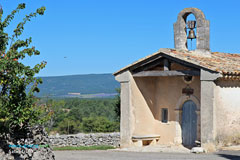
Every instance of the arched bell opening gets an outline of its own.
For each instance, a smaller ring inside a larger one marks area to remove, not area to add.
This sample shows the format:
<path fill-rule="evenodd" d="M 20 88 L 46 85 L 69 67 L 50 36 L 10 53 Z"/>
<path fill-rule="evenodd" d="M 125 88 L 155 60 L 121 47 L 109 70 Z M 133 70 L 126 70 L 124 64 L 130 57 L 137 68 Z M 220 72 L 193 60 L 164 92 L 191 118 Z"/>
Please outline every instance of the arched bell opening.
<path fill-rule="evenodd" d="M 176 49 L 187 50 L 191 50 L 191 44 L 188 39 L 189 31 L 190 27 L 192 27 L 192 29 L 191 33 L 193 33 L 193 31 L 195 31 L 196 39 L 192 38 L 192 42 L 193 46 L 192 46 L 192 50 L 197 50 L 203 52 L 210 53 L 209 38 L 209 21 L 205 19 L 205 16 L 202 11 L 196 8 L 185 8 L 179 13 L 176 24 L 175 22 L 174 25 L 174 44 Z M 188 26 L 187 17 L 189 22 L 192 18 L 193 20 L 193 16 L 195 20 L 195 25 L 193 29 L 193 22 L 191 23 L 189 28 Z"/>
<path fill-rule="evenodd" d="M 196 37 L 197 30 L 196 25 L 197 27 L 197 22 L 195 16 L 192 14 L 191 14 L 187 16 L 186 21 L 186 31 L 187 41 L 186 46 L 188 50 L 195 50 L 196 48 L 196 41 L 197 35 Z"/>

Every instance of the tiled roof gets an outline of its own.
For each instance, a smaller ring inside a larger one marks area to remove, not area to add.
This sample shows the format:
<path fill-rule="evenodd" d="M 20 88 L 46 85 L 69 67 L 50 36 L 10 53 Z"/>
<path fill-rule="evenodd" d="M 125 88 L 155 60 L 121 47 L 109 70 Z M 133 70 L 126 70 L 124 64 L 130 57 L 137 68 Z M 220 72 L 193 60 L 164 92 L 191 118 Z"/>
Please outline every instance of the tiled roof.
<path fill-rule="evenodd" d="M 129 68 L 141 62 L 159 54 L 164 54 L 168 56 L 188 62 L 198 66 L 204 68 L 221 73 L 224 77 L 228 77 L 230 76 L 232 78 L 236 77 L 240 77 L 240 54 L 233 54 L 227 53 L 213 52 L 208 55 L 208 56 L 197 53 L 194 51 L 182 51 L 174 49 L 160 49 L 159 51 L 153 54 L 143 58 L 129 65 L 114 73 L 114 75 L 116 75 Z"/>

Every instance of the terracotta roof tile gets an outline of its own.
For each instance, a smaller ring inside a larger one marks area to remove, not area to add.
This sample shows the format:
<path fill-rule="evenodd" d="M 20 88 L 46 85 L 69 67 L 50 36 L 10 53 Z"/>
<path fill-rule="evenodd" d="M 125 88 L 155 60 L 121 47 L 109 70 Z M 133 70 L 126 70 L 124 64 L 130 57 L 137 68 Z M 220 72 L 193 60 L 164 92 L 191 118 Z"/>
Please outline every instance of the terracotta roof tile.
<path fill-rule="evenodd" d="M 160 49 L 159 51 L 153 54 L 143 58 L 129 65 L 114 73 L 114 75 L 116 75 L 125 70 L 143 61 L 158 54 L 165 54 L 172 57 L 191 63 L 207 69 L 221 73 L 224 75 L 240 76 L 240 54 L 233 54 L 227 53 L 213 52 L 207 56 L 202 55 L 199 53 L 194 52 L 196 51 L 184 51 L 172 49 Z"/>

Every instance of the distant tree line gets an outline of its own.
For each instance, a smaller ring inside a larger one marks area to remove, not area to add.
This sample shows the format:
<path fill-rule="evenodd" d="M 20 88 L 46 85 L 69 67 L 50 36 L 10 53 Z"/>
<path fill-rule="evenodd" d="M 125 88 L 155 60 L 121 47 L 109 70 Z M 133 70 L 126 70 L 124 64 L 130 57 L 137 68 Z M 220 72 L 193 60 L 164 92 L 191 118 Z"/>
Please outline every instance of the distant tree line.
<path fill-rule="evenodd" d="M 42 116 L 49 116 L 49 120 L 45 123 L 45 127 L 48 132 L 63 134 L 72 134 L 82 132 L 86 133 L 95 132 L 112 132 L 119 131 L 119 123 L 120 117 L 119 119 L 120 111 L 119 109 L 120 99 L 118 95 L 115 99 L 81 99 L 77 98 L 69 99 L 50 99 L 40 100 L 38 105 L 44 107 L 42 108 L 47 108 L 47 112 L 42 114 Z"/>

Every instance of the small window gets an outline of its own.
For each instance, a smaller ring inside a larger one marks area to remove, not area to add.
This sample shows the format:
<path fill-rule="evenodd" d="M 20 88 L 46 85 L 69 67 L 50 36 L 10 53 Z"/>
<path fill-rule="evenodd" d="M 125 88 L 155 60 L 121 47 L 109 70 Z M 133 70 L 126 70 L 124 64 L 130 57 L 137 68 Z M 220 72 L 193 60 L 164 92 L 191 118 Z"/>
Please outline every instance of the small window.
<path fill-rule="evenodd" d="M 168 109 L 166 108 L 162 108 L 162 121 L 163 123 L 167 123 L 168 121 Z"/>

